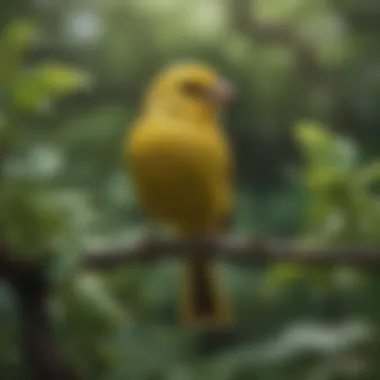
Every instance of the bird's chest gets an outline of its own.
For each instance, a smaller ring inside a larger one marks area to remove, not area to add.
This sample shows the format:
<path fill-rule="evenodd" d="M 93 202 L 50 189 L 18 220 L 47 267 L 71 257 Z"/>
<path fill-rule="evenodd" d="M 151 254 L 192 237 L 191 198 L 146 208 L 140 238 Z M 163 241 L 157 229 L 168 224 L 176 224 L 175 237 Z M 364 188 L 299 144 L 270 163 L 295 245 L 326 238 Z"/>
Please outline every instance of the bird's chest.
<path fill-rule="evenodd" d="M 217 171 L 222 169 L 227 159 L 227 150 L 226 143 L 221 133 L 213 130 L 207 131 L 200 131 L 193 128 L 180 129 L 156 128 L 136 138 L 135 144 L 132 143 L 130 155 L 132 166 L 143 176 L 157 178 L 164 180 L 174 176 L 176 181 L 185 180 L 189 176 L 209 176 Z"/>
<path fill-rule="evenodd" d="M 194 213 L 194 217 L 200 215 L 200 210 L 209 213 L 220 189 L 220 179 L 226 174 L 228 158 L 227 146 L 222 134 L 217 131 L 200 131 L 192 128 L 184 129 L 161 129 L 157 128 L 137 137 L 135 141 L 131 146 L 130 159 L 135 184 L 141 199 L 148 210 L 165 217 L 177 219 L 182 216 L 188 220 Z"/>

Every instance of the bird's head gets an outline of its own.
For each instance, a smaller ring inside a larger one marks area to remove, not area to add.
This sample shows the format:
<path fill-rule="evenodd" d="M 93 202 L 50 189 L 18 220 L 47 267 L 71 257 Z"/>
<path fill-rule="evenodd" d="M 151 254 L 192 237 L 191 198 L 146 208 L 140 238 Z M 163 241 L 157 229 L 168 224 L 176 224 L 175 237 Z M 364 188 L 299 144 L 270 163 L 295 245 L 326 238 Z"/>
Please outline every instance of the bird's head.
<path fill-rule="evenodd" d="M 201 63 L 193 62 L 184 62 L 166 68 L 154 78 L 148 91 L 145 105 L 145 109 L 149 112 L 158 112 L 178 117 L 184 117 L 194 121 L 208 121 L 207 119 L 218 117 L 220 108 L 233 99 L 234 93 L 232 88 L 215 70 L 208 66 Z"/>

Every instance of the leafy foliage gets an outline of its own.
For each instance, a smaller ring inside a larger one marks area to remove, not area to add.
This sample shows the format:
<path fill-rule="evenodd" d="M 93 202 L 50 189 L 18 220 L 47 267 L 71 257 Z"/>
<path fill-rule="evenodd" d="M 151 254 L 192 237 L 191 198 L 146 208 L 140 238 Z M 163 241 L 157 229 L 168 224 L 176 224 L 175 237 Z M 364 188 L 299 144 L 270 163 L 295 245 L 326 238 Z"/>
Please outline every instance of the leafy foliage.
<path fill-rule="evenodd" d="M 376 0 L 335 2 L 328 6 L 316 0 L 307 3 L 271 0 L 253 5 L 262 19 L 273 23 L 288 21 L 309 38 L 327 73 L 335 73 L 349 107 L 327 117 L 329 109 L 337 102 L 335 88 L 322 88 L 307 83 L 307 75 L 299 70 L 292 49 L 253 43 L 230 28 L 227 1 L 214 2 L 132 1 L 120 3 L 100 0 L 95 2 L 37 2 L 32 6 L 35 23 L 18 17 L 30 11 L 23 1 L 14 1 L 14 20 L 4 22 L 0 39 L 0 157 L 5 159 L 1 174 L 0 199 L 0 226 L 2 235 L 18 254 L 39 259 L 41 249 L 52 248 L 52 276 L 56 288 L 50 304 L 59 342 L 87 379 L 167 379 L 284 380 L 377 379 L 379 375 L 377 337 L 380 315 L 377 299 L 380 285 L 378 278 L 352 269 L 321 270 L 285 265 L 256 268 L 219 265 L 220 278 L 229 285 L 237 316 L 236 326 L 228 332 L 186 331 L 178 326 L 176 311 L 180 263 L 170 261 L 151 266 L 123 268 L 113 274 L 90 274 L 79 271 L 78 264 L 88 248 L 136 239 L 150 227 L 139 212 L 130 183 L 121 166 L 121 140 L 126 126 L 136 114 L 140 96 L 151 74 L 163 63 L 190 55 L 211 62 L 236 83 L 241 97 L 229 114 L 226 125 L 237 156 L 239 197 L 234 231 L 285 236 L 300 244 L 378 244 L 380 228 L 378 138 L 380 87 L 376 51 L 380 23 L 359 22 L 355 15 L 377 15 Z M 21 360 L 17 342 L 18 324 L 13 296 L 4 283 L 0 290 L 0 371 L 6 379 L 18 377 Z M 28 53 L 44 45 L 53 46 L 59 57 L 28 61 Z M 77 60 L 76 65 L 63 59 L 66 53 Z M 95 94 L 89 106 L 81 96 Z M 62 104 L 62 98 L 75 100 Z"/>

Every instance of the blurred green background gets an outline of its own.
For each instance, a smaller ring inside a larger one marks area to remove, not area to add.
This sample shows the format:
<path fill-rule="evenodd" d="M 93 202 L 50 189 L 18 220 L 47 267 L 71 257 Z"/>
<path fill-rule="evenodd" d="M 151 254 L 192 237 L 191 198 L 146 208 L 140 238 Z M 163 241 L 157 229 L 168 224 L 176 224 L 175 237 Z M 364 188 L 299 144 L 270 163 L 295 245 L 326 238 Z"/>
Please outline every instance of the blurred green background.
<path fill-rule="evenodd" d="M 238 206 L 232 232 L 281 237 L 311 245 L 343 243 L 376 244 L 380 239 L 380 205 L 379 200 L 380 154 L 380 2 L 376 0 L 268 0 L 264 1 L 218 0 L 15 0 L 0 4 L 0 153 L 4 163 L 1 174 L 0 201 L 1 234 L 19 255 L 31 255 L 47 245 L 55 248 L 51 273 L 56 288 L 49 304 L 59 344 L 80 372 L 89 380 L 337 380 L 376 380 L 380 377 L 378 334 L 380 323 L 380 276 L 351 268 L 327 270 L 272 263 L 264 268 L 219 264 L 219 276 L 228 284 L 237 315 L 236 325 L 228 332 L 188 331 L 178 326 L 177 309 L 179 262 L 165 260 L 155 265 L 135 265 L 110 273 L 87 273 L 78 271 L 78 262 L 89 249 L 135 241 L 149 228 L 139 209 L 121 162 L 121 138 L 137 112 L 142 92 L 152 75 L 164 65 L 181 58 L 198 58 L 216 67 L 238 87 L 240 99 L 226 114 L 226 127 L 237 157 Z M 4 282 L 0 288 L 0 372 L 3 379 L 21 379 L 24 368 L 17 339 L 20 326 L 12 294 Z"/>

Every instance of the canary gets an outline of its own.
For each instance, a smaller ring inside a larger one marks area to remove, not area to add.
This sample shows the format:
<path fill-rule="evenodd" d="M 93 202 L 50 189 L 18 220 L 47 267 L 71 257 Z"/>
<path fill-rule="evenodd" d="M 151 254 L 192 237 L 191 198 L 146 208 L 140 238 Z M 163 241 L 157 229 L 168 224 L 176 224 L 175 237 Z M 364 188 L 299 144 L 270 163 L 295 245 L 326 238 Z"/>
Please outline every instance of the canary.
<path fill-rule="evenodd" d="M 127 132 L 123 148 L 125 164 L 130 168 L 131 178 L 143 209 L 153 219 L 173 227 L 180 238 L 192 239 L 213 235 L 221 231 L 233 209 L 234 201 L 234 189 L 232 177 L 232 153 L 226 137 L 222 130 L 221 113 L 225 105 L 233 99 L 234 90 L 213 68 L 198 62 L 182 62 L 165 68 L 151 82 L 145 95 L 140 114 Z M 227 326 L 233 321 L 232 309 L 225 292 L 215 278 L 214 263 L 211 257 L 206 255 L 195 255 L 185 260 L 179 304 L 181 319 L 186 326 L 202 325 L 215 326 Z"/>

